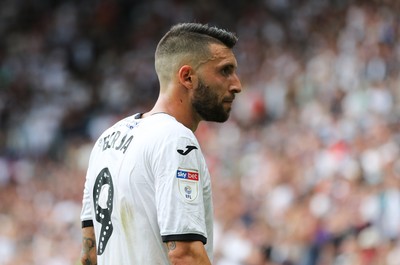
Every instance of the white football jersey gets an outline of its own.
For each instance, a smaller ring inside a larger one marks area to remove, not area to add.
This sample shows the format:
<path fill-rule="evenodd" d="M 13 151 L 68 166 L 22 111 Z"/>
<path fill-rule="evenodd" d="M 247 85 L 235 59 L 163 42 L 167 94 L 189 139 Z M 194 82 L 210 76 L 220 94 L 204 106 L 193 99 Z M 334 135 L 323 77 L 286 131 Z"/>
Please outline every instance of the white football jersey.
<path fill-rule="evenodd" d="M 93 223 L 96 237 L 98 265 L 169 264 L 166 245 L 162 242 L 173 241 L 189 241 L 198 240 L 203 242 L 209 257 L 212 262 L 213 236 L 213 211 L 210 176 L 198 142 L 192 131 L 176 121 L 174 117 L 163 113 L 160 113 L 141 119 L 139 114 L 125 118 L 104 132 L 96 142 L 91 154 L 85 183 L 81 219 L 83 227 Z"/>

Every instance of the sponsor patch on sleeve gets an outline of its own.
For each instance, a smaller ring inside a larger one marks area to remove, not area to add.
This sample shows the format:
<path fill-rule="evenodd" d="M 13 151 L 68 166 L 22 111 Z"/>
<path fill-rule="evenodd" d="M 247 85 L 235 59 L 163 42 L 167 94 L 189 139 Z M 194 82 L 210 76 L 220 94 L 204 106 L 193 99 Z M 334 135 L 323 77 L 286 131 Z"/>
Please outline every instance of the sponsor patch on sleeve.
<path fill-rule="evenodd" d="M 176 177 L 180 179 L 190 180 L 194 181 L 198 181 L 199 180 L 199 176 L 198 172 L 185 170 L 181 169 L 178 169 L 177 172 Z"/>
<path fill-rule="evenodd" d="M 188 170 L 182 169 L 178 169 L 176 175 L 178 179 L 178 186 L 180 193 L 186 201 L 192 201 L 196 199 L 198 195 L 198 189 L 199 173 L 195 171 Z"/>

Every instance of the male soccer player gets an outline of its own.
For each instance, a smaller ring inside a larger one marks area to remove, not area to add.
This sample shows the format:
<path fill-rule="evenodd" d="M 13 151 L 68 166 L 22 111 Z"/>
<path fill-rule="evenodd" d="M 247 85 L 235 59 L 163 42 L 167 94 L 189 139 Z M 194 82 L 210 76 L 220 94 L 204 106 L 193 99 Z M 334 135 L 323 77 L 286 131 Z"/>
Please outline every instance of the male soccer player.
<path fill-rule="evenodd" d="M 213 256 L 213 212 L 210 176 L 198 142 L 194 134 L 200 120 L 222 122 L 228 120 L 235 94 L 241 92 L 241 83 L 236 73 L 237 62 L 232 50 L 237 41 L 235 34 L 218 28 L 196 23 L 183 23 L 173 26 L 160 40 L 155 53 L 155 66 L 160 85 L 159 98 L 150 112 L 136 114 L 121 120 L 103 133 L 95 144 L 90 157 L 83 197 L 83 206 L 81 215 L 83 239 L 81 264 L 119 265 L 194 264 L 211 264 Z"/>

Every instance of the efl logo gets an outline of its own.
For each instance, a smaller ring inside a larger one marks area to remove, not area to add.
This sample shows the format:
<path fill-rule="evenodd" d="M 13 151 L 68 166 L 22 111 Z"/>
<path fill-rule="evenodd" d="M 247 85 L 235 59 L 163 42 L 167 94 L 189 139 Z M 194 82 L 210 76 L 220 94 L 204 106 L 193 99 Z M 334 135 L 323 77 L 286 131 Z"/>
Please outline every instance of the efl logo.
<path fill-rule="evenodd" d="M 196 172 L 189 171 L 183 170 L 179 170 L 178 168 L 177 173 L 176 178 L 177 176 L 177 178 L 190 180 L 197 181 L 199 180 L 199 174 Z"/>

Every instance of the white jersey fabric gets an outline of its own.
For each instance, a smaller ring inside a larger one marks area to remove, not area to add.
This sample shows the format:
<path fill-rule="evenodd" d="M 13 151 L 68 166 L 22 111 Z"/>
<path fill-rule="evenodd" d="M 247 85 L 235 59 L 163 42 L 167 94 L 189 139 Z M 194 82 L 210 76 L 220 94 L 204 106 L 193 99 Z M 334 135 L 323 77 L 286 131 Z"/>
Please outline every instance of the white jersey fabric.
<path fill-rule="evenodd" d="M 169 264 L 165 242 L 170 241 L 189 241 L 198 240 L 203 242 L 208 255 L 212 262 L 213 234 L 213 211 L 210 176 L 198 142 L 192 131 L 175 120 L 175 118 L 164 113 L 158 113 L 142 119 L 139 114 L 125 118 L 104 132 L 96 142 L 91 154 L 85 183 L 81 216 L 82 227 L 94 225 L 97 247 L 98 265 Z"/>

